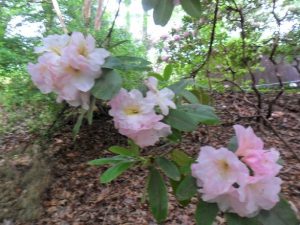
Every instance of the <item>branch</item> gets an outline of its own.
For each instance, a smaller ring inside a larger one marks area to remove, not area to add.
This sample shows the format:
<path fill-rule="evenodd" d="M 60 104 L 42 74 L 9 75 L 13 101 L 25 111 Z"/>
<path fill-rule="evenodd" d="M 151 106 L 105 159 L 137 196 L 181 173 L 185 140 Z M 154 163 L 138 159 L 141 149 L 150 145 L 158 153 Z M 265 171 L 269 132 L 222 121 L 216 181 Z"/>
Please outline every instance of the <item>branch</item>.
<path fill-rule="evenodd" d="M 115 16 L 112 24 L 107 35 L 104 40 L 102 44 L 103 47 L 108 47 L 110 44 L 111 39 L 113 30 L 115 25 L 116 20 L 119 14 L 120 8 L 120 7 L 122 0 L 119 0 L 118 4 L 118 8 L 115 14 Z"/>
<path fill-rule="evenodd" d="M 94 27 L 96 31 L 100 30 L 101 26 L 101 22 L 102 16 L 103 11 L 102 10 L 103 0 L 98 0 L 98 6 L 96 15 L 95 20 Z"/>
<path fill-rule="evenodd" d="M 219 7 L 219 0 L 216 0 L 216 4 L 214 12 L 213 25 L 211 33 L 210 38 L 209 48 L 207 53 L 206 58 L 203 63 L 196 68 L 190 73 L 190 77 L 193 78 L 195 78 L 198 72 L 209 62 L 213 47 L 213 43 L 215 38 L 215 34 L 217 19 Z M 207 73 L 207 77 L 209 81 L 210 91 L 211 89 L 211 85 L 209 73 Z"/>
<path fill-rule="evenodd" d="M 61 24 L 63 30 L 65 34 L 68 34 L 68 31 L 63 19 L 62 14 L 59 7 L 57 0 L 52 0 L 52 5 L 53 3 L 54 10 L 56 13 L 58 17 Z"/>

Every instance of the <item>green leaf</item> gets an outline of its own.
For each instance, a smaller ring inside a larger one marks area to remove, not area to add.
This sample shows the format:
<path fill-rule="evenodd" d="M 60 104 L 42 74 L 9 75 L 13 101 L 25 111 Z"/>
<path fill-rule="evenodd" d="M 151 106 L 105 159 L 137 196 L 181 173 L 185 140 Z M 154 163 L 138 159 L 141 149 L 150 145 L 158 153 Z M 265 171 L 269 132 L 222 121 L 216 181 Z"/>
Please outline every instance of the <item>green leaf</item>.
<path fill-rule="evenodd" d="M 174 7 L 173 0 L 159 0 L 155 7 L 154 6 L 153 16 L 155 24 L 158 25 L 165 26 L 168 22 L 171 17 Z"/>
<path fill-rule="evenodd" d="M 190 16 L 199 18 L 201 15 L 201 5 L 199 0 L 184 0 L 182 1 L 181 2 L 182 8 L 183 8 L 185 12 L 189 14 Z"/>
<path fill-rule="evenodd" d="M 198 98 L 191 92 L 187 90 L 183 90 L 180 94 L 182 96 L 184 96 L 182 97 L 190 103 L 193 104 L 198 104 L 199 102 Z"/>
<path fill-rule="evenodd" d="M 181 167 L 184 166 L 188 166 L 186 165 L 190 166 L 194 161 L 194 159 L 189 156 L 184 152 L 178 149 L 176 149 L 171 152 L 171 158 L 175 163 Z"/>
<path fill-rule="evenodd" d="M 206 92 L 203 88 L 197 87 L 199 88 L 196 88 L 190 91 L 197 97 L 197 98 L 200 103 L 206 105 L 212 105 L 213 101 L 213 100 L 207 91 Z"/>
<path fill-rule="evenodd" d="M 177 109 L 178 110 L 186 113 L 186 116 L 192 117 L 194 121 L 200 122 L 207 125 L 216 125 L 220 123 L 220 121 L 216 114 L 215 113 L 213 108 L 209 106 L 200 104 L 190 104 L 186 105 L 178 106 Z"/>
<path fill-rule="evenodd" d="M 112 56 L 107 58 L 105 64 L 101 67 L 111 69 L 116 69 L 126 71 L 143 71 L 148 70 L 150 69 L 149 65 L 152 63 L 140 57 L 124 56 Z"/>
<path fill-rule="evenodd" d="M 168 64 L 165 68 L 163 73 L 163 77 L 165 81 L 168 81 L 169 80 L 173 70 L 173 66 L 170 64 Z"/>
<path fill-rule="evenodd" d="M 124 40 L 120 41 L 111 45 L 110 44 L 110 49 L 114 48 L 118 46 L 127 42 L 130 42 L 130 40 Z"/>
<path fill-rule="evenodd" d="M 230 151 L 235 152 L 237 151 L 238 147 L 237 137 L 235 136 L 233 136 L 230 140 L 227 147 Z"/>
<path fill-rule="evenodd" d="M 172 131 L 172 133 L 167 137 L 168 139 L 169 140 L 173 142 L 180 142 L 181 140 L 181 132 L 178 130 L 173 128 Z"/>
<path fill-rule="evenodd" d="M 164 76 L 163 78 L 160 74 L 153 72 L 149 72 L 148 74 L 148 78 L 150 76 L 152 76 L 156 78 L 160 81 L 164 81 Z"/>
<path fill-rule="evenodd" d="M 142 0 L 143 9 L 146 11 L 147 11 L 154 8 L 160 0 Z"/>
<path fill-rule="evenodd" d="M 199 225 L 212 225 L 218 213 L 219 209 L 216 203 L 210 203 L 199 200 L 201 201 L 197 204 L 197 208 L 195 214 L 196 224 Z"/>
<path fill-rule="evenodd" d="M 175 164 L 164 157 L 159 157 L 155 159 L 155 163 L 159 166 L 166 175 L 167 176 L 172 179 L 176 181 L 179 181 L 181 176 L 179 171 L 176 165 Z"/>
<path fill-rule="evenodd" d="M 164 121 L 172 127 L 180 131 L 185 131 L 187 132 L 192 131 L 196 129 L 198 125 L 198 121 L 196 120 L 187 113 L 184 111 L 176 109 L 170 109 L 168 116 L 164 118 Z"/>
<path fill-rule="evenodd" d="M 109 100 L 116 95 L 119 91 L 122 85 L 122 79 L 118 73 L 113 70 L 105 70 L 101 77 L 98 79 L 97 79 L 95 84 L 91 91 L 92 95 L 99 99 L 105 100 Z"/>
<path fill-rule="evenodd" d="M 78 134 L 83 121 L 84 115 L 85 115 L 87 111 L 84 110 L 84 112 L 83 110 L 77 119 L 75 126 L 73 128 L 73 135 L 75 139 L 77 134 Z"/>
<path fill-rule="evenodd" d="M 193 80 L 189 79 L 183 79 L 173 84 L 168 87 L 169 88 L 176 94 L 180 94 L 182 91 L 183 90 L 189 85 L 191 85 L 193 82 Z"/>
<path fill-rule="evenodd" d="M 148 195 L 150 207 L 150 209 L 154 217 L 157 221 L 159 223 L 163 222 L 167 217 L 168 211 L 168 201 L 167 190 L 165 185 L 163 179 L 158 170 L 151 166 L 150 170 L 148 184 Z"/>
<path fill-rule="evenodd" d="M 297 218 L 295 213 L 291 208 L 290 204 L 284 199 L 281 198 L 280 202 L 274 207 L 270 210 L 266 211 L 267 210 L 262 210 L 256 218 L 259 221 L 264 225 L 299 225 L 300 223 L 300 222 Z"/>
<path fill-rule="evenodd" d="M 171 184 L 174 195 L 176 195 L 176 191 L 180 183 L 180 181 L 178 181 L 170 180 L 170 184 Z M 179 201 L 178 199 L 176 200 L 180 203 L 179 204 L 185 207 L 186 206 L 190 203 L 190 198 L 189 200 Z"/>
<path fill-rule="evenodd" d="M 136 153 L 135 154 L 137 157 L 140 153 L 140 149 L 139 146 L 134 143 L 134 141 L 133 141 L 129 139 L 128 138 L 128 143 L 130 146 L 130 150 Z"/>
<path fill-rule="evenodd" d="M 130 156 L 137 156 L 137 152 L 120 146 L 111 146 L 109 149 L 110 152 L 121 155 Z"/>
<path fill-rule="evenodd" d="M 122 161 L 124 162 L 124 161 L 128 162 L 132 162 L 132 159 L 122 156 L 118 155 L 119 156 L 115 156 L 110 158 L 103 158 L 92 160 L 88 162 L 88 165 L 95 166 L 99 166 L 107 164 L 113 164 L 111 165 L 118 163 Z"/>
<path fill-rule="evenodd" d="M 241 217 L 236 214 L 230 213 L 226 213 L 225 215 L 227 222 L 228 225 L 261 225 L 257 219 L 253 218 Z"/>
<path fill-rule="evenodd" d="M 132 162 L 121 162 L 114 165 L 114 166 L 106 170 L 100 177 L 101 184 L 102 183 L 106 183 L 110 182 L 116 178 L 129 168 L 135 164 Z"/>
<path fill-rule="evenodd" d="M 178 187 L 176 191 L 176 196 L 179 201 L 188 200 L 194 196 L 197 192 L 197 187 L 195 178 L 190 175 L 187 175 L 181 182 Z"/>

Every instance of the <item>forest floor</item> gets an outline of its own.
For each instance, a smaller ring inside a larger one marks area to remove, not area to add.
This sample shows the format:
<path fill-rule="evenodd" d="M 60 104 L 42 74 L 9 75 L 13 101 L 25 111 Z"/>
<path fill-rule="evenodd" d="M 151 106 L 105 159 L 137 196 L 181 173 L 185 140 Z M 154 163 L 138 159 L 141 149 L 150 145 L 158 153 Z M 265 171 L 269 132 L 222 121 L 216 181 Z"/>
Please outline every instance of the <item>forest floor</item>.
<path fill-rule="evenodd" d="M 71 225 L 91 225 L 108 224 L 137 225 L 156 224 L 148 210 L 148 206 L 143 200 L 143 196 L 147 174 L 146 169 L 136 168 L 126 172 L 110 184 L 104 185 L 99 183 L 98 176 L 106 169 L 102 167 L 92 167 L 87 165 L 87 161 L 94 159 L 111 155 L 106 149 L 112 145 L 126 145 L 126 139 L 117 133 L 113 126 L 111 118 L 97 116 L 92 126 L 84 125 L 74 144 L 72 133 L 73 122 L 69 121 L 51 136 L 51 140 L 35 141 L 37 136 L 30 136 L 23 127 L 13 133 L 7 134 L 0 138 L 0 224 L 7 225 L 40 225 L 44 224 Z M 216 126 L 201 126 L 195 131 L 185 135 L 181 143 L 160 147 L 158 151 L 153 147 L 144 149 L 144 153 L 161 153 L 172 148 L 181 148 L 194 157 L 198 155 L 200 146 L 209 145 L 216 147 L 226 146 L 233 135 L 233 124 L 239 124 L 253 127 L 257 135 L 263 139 L 267 148 L 274 147 L 280 151 L 283 161 L 283 168 L 279 174 L 283 180 L 282 191 L 284 196 L 292 204 L 295 211 L 300 211 L 300 163 L 288 148 L 274 133 L 269 127 L 258 124 L 253 116 L 256 110 L 241 100 L 241 94 L 224 93 L 215 95 L 214 107 L 222 121 L 222 125 Z M 296 94 L 286 94 L 280 98 L 274 108 L 273 114 L 269 121 L 278 133 L 293 149 L 300 157 L 300 93 Z M 192 199 L 192 204 L 184 208 L 178 205 L 169 188 L 169 215 L 165 225 L 190 225 L 195 224 L 194 217 L 196 199 Z M 218 216 L 216 224 L 225 224 L 222 218 Z M 275 95 L 264 95 L 264 100 L 269 99 Z M 254 101 L 255 97 L 248 95 L 249 99 Z"/>

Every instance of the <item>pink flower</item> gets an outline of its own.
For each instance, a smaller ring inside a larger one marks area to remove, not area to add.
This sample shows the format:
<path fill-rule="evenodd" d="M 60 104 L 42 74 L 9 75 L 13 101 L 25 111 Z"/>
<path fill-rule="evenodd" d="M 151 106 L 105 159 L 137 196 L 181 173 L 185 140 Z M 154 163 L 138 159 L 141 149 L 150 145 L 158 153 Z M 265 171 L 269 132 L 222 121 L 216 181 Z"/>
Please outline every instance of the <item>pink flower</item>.
<path fill-rule="evenodd" d="M 282 180 L 277 177 L 265 178 L 253 177 L 249 177 L 247 185 L 237 188 L 232 187 L 230 191 L 211 200 L 208 202 L 216 202 L 221 210 L 236 213 L 242 217 L 253 217 L 257 215 L 261 209 L 268 210 L 274 207 L 279 200 L 279 194 L 281 187 Z"/>
<path fill-rule="evenodd" d="M 69 46 L 65 49 L 65 53 L 63 54 L 67 54 L 70 59 L 70 63 L 71 61 L 74 67 L 76 63 L 77 64 L 80 64 L 85 67 L 86 67 L 90 70 L 95 72 L 99 74 L 101 73 L 100 69 L 103 64 L 104 64 L 105 60 L 110 54 L 108 51 L 102 48 L 96 48 L 95 45 L 95 39 L 90 35 L 89 35 L 85 38 L 82 33 L 78 32 L 73 32 L 71 38 Z"/>
<path fill-rule="evenodd" d="M 164 34 L 166 35 L 162 35 L 160 38 L 161 40 L 165 40 L 168 39 L 168 35 Z"/>
<path fill-rule="evenodd" d="M 190 32 L 186 31 L 187 32 L 183 32 L 185 33 L 183 34 L 186 39 L 188 37 L 192 34 Z"/>
<path fill-rule="evenodd" d="M 192 164 L 192 175 L 199 181 L 198 183 L 204 188 L 199 191 L 203 193 L 203 199 L 206 201 L 213 199 L 220 195 L 227 193 L 234 185 L 243 186 L 246 184 L 247 178 L 249 175 L 249 171 L 245 165 L 240 161 L 234 153 L 225 148 L 221 148 L 217 150 L 209 146 L 202 147 L 196 164 Z"/>
<path fill-rule="evenodd" d="M 154 77 L 149 77 L 145 82 L 146 86 L 150 89 L 149 90 L 146 97 L 147 101 L 152 102 L 159 106 L 163 115 L 168 115 L 169 111 L 169 107 L 175 109 L 176 109 L 176 105 L 175 104 L 172 100 L 173 99 L 175 95 L 173 91 L 171 89 L 167 88 L 163 88 L 162 90 L 158 90 L 157 88 L 158 82 L 156 78 Z"/>
<path fill-rule="evenodd" d="M 282 167 L 282 166 L 277 163 L 279 159 L 279 152 L 274 149 L 269 150 L 252 151 L 244 157 L 243 156 L 242 161 L 246 163 L 253 171 L 256 177 L 257 176 L 265 176 L 269 177 L 276 176 L 279 172 Z"/>
<path fill-rule="evenodd" d="M 252 128 L 251 127 L 245 128 L 243 126 L 239 125 L 234 125 L 234 129 L 236 134 L 238 144 L 238 148 L 236 152 L 237 155 L 240 156 L 244 156 L 248 154 L 250 152 L 254 150 L 262 150 L 263 148 L 263 141 L 255 135 Z"/>
<path fill-rule="evenodd" d="M 174 35 L 173 39 L 174 37 L 174 41 L 178 41 L 182 39 L 181 38 L 179 35 Z"/>
<path fill-rule="evenodd" d="M 70 40 L 70 36 L 68 35 L 49 35 L 43 39 L 43 43 L 44 45 L 40 47 L 35 47 L 35 52 L 38 53 L 50 52 L 59 55 L 61 55 L 62 51 L 68 44 Z"/>
<path fill-rule="evenodd" d="M 168 56 L 163 56 L 162 55 L 161 60 L 165 62 L 169 62 L 170 57 Z"/>
<path fill-rule="evenodd" d="M 125 135 L 130 138 L 138 145 L 141 147 L 151 146 L 155 144 L 161 137 L 166 137 L 171 134 L 171 130 L 170 126 L 161 122 L 159 122 L 162 118 L 162 116 L 154 115 L 151 116 L 147 117 L 146 116 L 144 121 L 142 122 L 141 127 L 139 130 L 132 130 L 124 128 L 120 128 L 119 131 L 121 134 Z"/>
<path fill-rule="evenodd" d="M 158 141 L 160 137 L 165 137 L 171 134 L 171 129 L 169 125 L 160 122 L 163 118 L 163 116 L 155 114 L 154 107 L 155 103 L 145 99 L 140 91 L 136 90 L 132 90 L 129 92 L 124 89 L 121 89 L 118 95 L 115 96 L 109 103 L 111 107 L 109 113 L 113 118 L 115 126 L 121 134 L 125 135 L 133 140 L 137 144 L 142 147 L 153 145 Z"/>

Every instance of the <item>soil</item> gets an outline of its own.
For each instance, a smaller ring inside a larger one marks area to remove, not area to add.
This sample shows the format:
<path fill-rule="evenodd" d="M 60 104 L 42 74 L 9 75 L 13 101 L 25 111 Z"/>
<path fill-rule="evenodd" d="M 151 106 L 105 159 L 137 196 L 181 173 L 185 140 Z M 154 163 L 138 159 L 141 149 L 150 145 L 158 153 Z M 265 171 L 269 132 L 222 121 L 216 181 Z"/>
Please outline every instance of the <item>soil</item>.
<path fill-rule="evenodd" d="M 28 145 L 28 135 L 8 135 L 2 138 L 0 165 L 0 171 L 8 171 L 0 173 L 1 180 L 0 189 L 1 193 L 7 193 L 1 195 L 0 208 L 4 213 L 0 214 L 0 223 L 7 225 L 43 225 L 47 224 L 70 225 L 82 225 L 117 224 L 130 225 L 157 224 L 148 210 L 148 206 L 144 199 L 147 170 L 140 168 L 134 168 L 122 174 L 119 178 L 107 185 L 100 184 L 98 177 L 106 168 L 102 167 L 92 167 L 86 164 L 90 160 L 111 155 L 106 149 L 113 145 L 126 145 L 126 138 L 122 136 L 115 130 L 111 118 L 97 115 L 91 127 L 84 124 L 74 143 L 72 134 L 73 120 L 63 126 L 48 140 Z M 292 205 L 295 211 L 300 211 L 300 163 L 290 150 L 274 133 L 269 127 L 256 122 L 255 109 L 241 100 L 241 94 L 235 93 L 214 94 L 214 106 L 223 123 L 218 126 L 201 126 L 194 132 L 185 134 L 181 144 L 166 145 L 162 141 L 155 147 L 143 149 L 143 154 L 157 154 L 176 148 L 182 149 L 195 158 L 199 152 L 200 146 L 209 145 L 216 147 L 226 146 L 233 135 L 233 124 L 239 124 L 246 126 L 252 126 L 258 136 L 264 140 L 266 148 L 274 147 L 280 151 L 284 166 L 279 175 L 283 180 L 282 191 L 283 195 Z M 274 108 L 273 114 L 269 121 L 278 133 L 300 157 L 300 94 L 285 94 L 278 101 Z M 165 224 L 170 225 L 182 224 L 187 225 L 195 225 L 194 216 L 196 199 L 192 199 L 192 203 L 184 208 L 179 205 L 169 189 L 169 215 Z M 219 215 L 215 224 L 224 224 L 223 220 Z M 265 100 L 272 99 L 274 94 L 263 95 Z M 256 97 L 249 94 L 248 98 L 254 101 Z M 31 137 L 31 143 L 37 137 Z"/>

